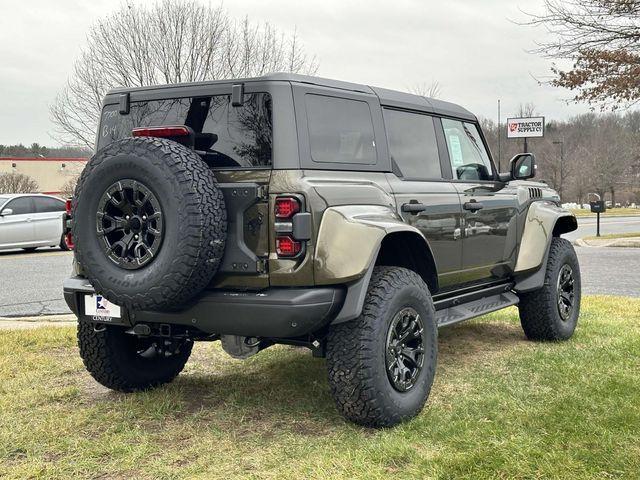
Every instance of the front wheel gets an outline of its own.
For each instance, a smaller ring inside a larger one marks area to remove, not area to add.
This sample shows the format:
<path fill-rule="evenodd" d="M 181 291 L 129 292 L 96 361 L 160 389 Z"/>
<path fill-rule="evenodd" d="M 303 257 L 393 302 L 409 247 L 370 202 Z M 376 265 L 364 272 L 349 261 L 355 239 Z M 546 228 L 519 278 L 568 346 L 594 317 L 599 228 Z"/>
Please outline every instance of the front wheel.
<path fill-rule="evenodd" d="M 413 417 L 419 413 L 427 399 L 434 379 L 437 354 L 437 331 L 434 306 L 427 286 L 419 275 L 407 269 L 395 267 L 376 267 L 372 276 L 361 315 L 355 320 L 332 326 L 327 339 L 327 363 L 330 387 L 337 406 L 344 417 L 360 425 L 375 427 L 388 427 Z"/>
<path fill-rule="evenodd" d="M 522 326 L 526 336 L 532 340 L 556 341 L 569 339 L 573 334 L 577 325 L 580 310 L 581 292 L 581 282 L 580 269 L 576 253 L 570 242 L 565 239 L 554 237 L 551 244 L 546 268 L 545 281 L 543 287 L 532 292 L 520 294 L 519 313 Z"/>
<path fill-rule="evenodd" d="M 188 340 L 170 352 L 163 351 L 156 346 L 161 339 L 143 338 L 127 333 L 123 327 L 99 325 L 97 329 L 92 323 L 80 320 L 78 324 L 78 342 L 80 354 L 87 369 L 94 379 L 106 387 L 118 391 L 129 392 L 149 389 L 172 381 L 183 369 L 191 353 L 193 343 Z"/>

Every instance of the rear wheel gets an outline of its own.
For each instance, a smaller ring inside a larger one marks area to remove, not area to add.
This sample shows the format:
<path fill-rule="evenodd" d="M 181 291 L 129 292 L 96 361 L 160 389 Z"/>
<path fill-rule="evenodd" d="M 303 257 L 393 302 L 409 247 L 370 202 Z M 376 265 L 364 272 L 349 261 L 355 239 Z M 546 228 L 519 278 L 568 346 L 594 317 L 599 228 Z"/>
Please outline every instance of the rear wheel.
<path fill-rule="evenodd" d="M 327 363 L 331 390 L 339 410 L 347 419 L 362 425 L 376 427 L 392 426 L 417 415 L 422 408 L 429 394 L 434 379 L 437 354 L 437 331 L 433 303 L 427 287 L 419 275 L 407 269 L 395 267 L 376 267 L 370 282 L 362 314 L 358 319 L 332 326 L 327 339 Z"/>
<path fill-rule="evenodd" d="M 86 368 L 96 381 L 108 388 L 124 392 L 129 392 L 148 389 L 170 382 L 181 372 L 191 353 L 193 344 L 190 340 L 169 349 L 164 349 L 158 344 L 164 340 L 150 338 L 144 338 L 126 333 L 123 327 L 98 325 L 81 320 L 78 324 L 78 342 L 80 353 Z"/>
<path fill-rule="evenodd" d="M 544 286 L 538 290 L 520 295 L 519 312 L 522 327 L 527 337 L 532 340 L 544 340 L 553 341 L 569 339 L 573 334 L 577 325 L 580 310 L 581 292 L 581 281 L 579 265 L 576 253 L 570 242 L 561 238 L 553 238 L 551 243 L 545 277 Z"/>

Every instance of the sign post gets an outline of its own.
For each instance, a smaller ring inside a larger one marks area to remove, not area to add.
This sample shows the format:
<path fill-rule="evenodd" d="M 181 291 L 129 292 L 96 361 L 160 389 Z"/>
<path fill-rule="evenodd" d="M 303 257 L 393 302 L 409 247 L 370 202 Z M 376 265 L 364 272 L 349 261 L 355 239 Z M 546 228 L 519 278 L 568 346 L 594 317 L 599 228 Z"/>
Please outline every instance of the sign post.
<path fill-rule="evenodd" d="M 524 118 L 507 118 L 507 138 L 524 138 L 524 153 L 528 153 L 528 138 L 543 137 L 545 128 L 545 117 L 528 117 Z"/>
<path fill-rule="evenodd" d="M 599 199 L 596 201 L 590 201 L 590 208 L 592 213 L 596 213 L 597 219 L 597 232 L 596 236 L 600 238 L 600 214 L 606 212 L 606 206 L 605 202 L 601 200 L 601 197 L 597 194 L 592 194 Z"/>

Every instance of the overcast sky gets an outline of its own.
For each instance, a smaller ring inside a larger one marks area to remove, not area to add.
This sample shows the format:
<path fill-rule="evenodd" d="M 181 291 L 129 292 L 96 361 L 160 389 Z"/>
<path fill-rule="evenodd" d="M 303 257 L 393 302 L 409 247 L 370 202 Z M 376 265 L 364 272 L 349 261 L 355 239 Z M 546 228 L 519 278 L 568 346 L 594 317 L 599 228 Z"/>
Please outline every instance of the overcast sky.
<path fill-rule="evenodd" d="M 541 85 L 533 78 L 548 78 L 551 62 L 526 52 L 535 47 L 536 39 L 545 38 L 544 30 L 518 26 L 510 20 L 525 19 L 519 8 L 535 12 L 541 9 L 542 0 L 389 0 L 385 1 L 343 0 L 228 0 L 224 7 L 234 16 L 269 22 L 285 32 L 297 31 L 308 52 L 316 55 L 320 64 L 318 75 L 406 91 L 416 84 L 438 81 L 442 88 L 441 98 L 461 104 L 481 116 L 497 118 L 497 99 L 502 99 L 503 119 L 516 112 L 520 103 L 534 102 L 538 113 L 552 119 L 560 119 L 589 110 L 585 105 L 566 105 L 569 92 Z M 92 23 L 117 8 L 118 4 L 115 0 L 0 0 L 0 144 L 33 143 L 57 145 L 51 137 L 54 128 L 49 119 L 48 108 L 68 77 Z M 154 0 L 129 0 L 135 3 L 150 3 Z"/>

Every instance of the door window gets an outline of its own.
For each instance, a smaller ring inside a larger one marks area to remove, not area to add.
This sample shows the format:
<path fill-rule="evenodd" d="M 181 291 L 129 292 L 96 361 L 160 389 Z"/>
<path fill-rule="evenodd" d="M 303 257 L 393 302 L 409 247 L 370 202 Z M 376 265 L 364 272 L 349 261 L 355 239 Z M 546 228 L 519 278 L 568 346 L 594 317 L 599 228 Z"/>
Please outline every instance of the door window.
<path fill-rule="evenodd" d="M 476 125 L 471 123 L 448 119 L 443 118 L 442 121 L 454 177 L 454 179 L 475 181 L 480 180 L 489 180 L 493 179 L 493 174 L 490 160 L 488 154 Z"/>
<path fill-rule="evenodd" d="M 306 99 L 306 104 L 311 157 L 314 162 L 348 163 L 361 164 L 375 164 L 377 160 L 374 139 L 374 131 L 370 108 L 367 102 L 313 94 L 307 94 Z"/>
<path fill-rule="evenodd" d="M 442 175 L 434 124 L 431 116 L 395 110 L 384 109 L 384 118 L 391 157 L 400 170 L 404 178 L 420 180 L 435 179 L 441 179 Z"/>
<path fill-rule="evenodd" d="M 65 203 L 60 200 L 48 197 L 35 197 L 34 199 L 36 211 L 39 213 L 54 212 L 65 211 Z"/>
<path fill-rule="evenodd" d="M 7 204 L 4 208 L 12 209 L 14 215 L 18 215 L 25 214 L 34 213 L 33 204 L 31 197 L 18 197 Z"/>

